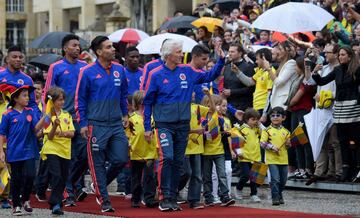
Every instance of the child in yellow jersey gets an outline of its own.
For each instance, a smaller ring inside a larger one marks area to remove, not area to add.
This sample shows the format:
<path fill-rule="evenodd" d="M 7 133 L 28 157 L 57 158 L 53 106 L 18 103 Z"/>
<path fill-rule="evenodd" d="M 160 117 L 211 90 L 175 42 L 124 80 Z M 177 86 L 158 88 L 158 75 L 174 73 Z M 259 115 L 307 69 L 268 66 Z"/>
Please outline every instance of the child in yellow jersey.
<path fill-rule="evenodd" d="M 143 192 L 144 201 L 147 207 L 154 207 L 157 203 L 154 199 L 156 191 L 156 183 L 154 171 L 154 162 L 157 157 L 157 150 L 155 136 L 149 144 L 145 139 L 144 133 L 145 131 L 143 123 L 144 122 L 142 114 L 144 109 L 143 104 L 142 106 L 144 97 L 143 91 L 136 91 L 133 96 L 132 102 L 134 113 L 130 116 L 129 120 L 133 128 L 130 135 L 129 140 L 130 145 L 131 175 L 131 190 L 132 194 L 131 205 L 134 209 L 140 207 L 141 197 Z"/>
<path fill-rule="evenodd" d="M 288 165 L 288 157 L 287 148 L 290 144 L 290 132 L 285 128 L 282 125 L 286 118 L 286 114 L 285 110 L 281 107 L 276 107 L 271 110 L 270 114 L 271 124 L 266 130 L 262 131 L 261 139 L 260 142 L 262 147 L 266 149 L 265 152 L 265 161 L 269 166 L 270 173 L 271 177 L 270 188 L 271 186 L 272 204 L 277 205 L 284 204 L 283 193 L 287 179 Z"/>
<path fill-rule="evenodd" d="M 200 209 L 205 208 L 200 202 L 202 182 L 201 167 L 201 155 L 204 151 L 204 141 L 203 134 L 205 130 L 203 124 L 202 126 L 202 121 L 206 116 L 210 108 L 197 104 L 193 103 L 191 106 L 191 112 L 190 127 L 189 138 L 185 153 L 185 157 L 183 166 L 185 174 L 181 175 L 181 179 L 179 184 L 178 191 L 181 191 L 186 185 L 189 180 L 188 194 L 187 199 L 190 208 L 195 209 Z M 206 96 L 210 96 L 210 92 L 208 88 L 203 88 L 203 92 Z M 180 200 L 179 196 L 177 200 Z M 193 94 L 194 98 L 196 96 Z"/>
<path fill-rule="evenodd" d="M 10 184 L 8 184 L 5 190 L 0 197 L 1 203 L 1 208 L 3 209 L 7 209 L 11 208 L 11 206 L 7 198 L 9 194 L 10 188 Z M 0 122 L 2 118 L 2 114 L 7 110 L 7 106 L 8 102 L 2 97 L 4 96 L 0 94 Z M 0 163 L 0 172 L 2 172 L 6 166 L 5 167 L 5 162 L 4 164 Z M 5 152 L 6 147 L 6 143 L 4 143 L 3 147 Z M 9 169 L 10 166 L 8 164 L 7 168 Z"/>
<path fill-rule="evenodd" d="M 226 117 L 228 104 L 226 99 L 222 97 L 220 105 L 217 106 L 217 110 L 219 114 L 220 118 L 224 119 L 222 120 L 224 121 L 220 123 L 220 131 L 223 133 L 221 137 L 221 141 L 223 145 L 224 150 L 225 164 L 225 172 L 227 181 L 227 185 L 229 189 L 229 195 L 231 195 L 231 191 L 232 169 L 232 158 L 235 154 L 232 151 L 231 146 L 228 141 L 228 136 L 230 136 L 226 133 L 231 129 L 231 123 L 230 118 Z M 213 166 L 212 175 L 213 190 L 214 202 L 216 204 L 221 203 L 221 202 L 218 195 L 218 179 L 215 166 Z"/>
<path fill-rule="evenodd" d="M 43 147 L 40 153 L 42 159 L 47 161 L 50 179 L 50 183 L 52 188 L 50 199 L 48 201 L 53 215 L 63 215 L 62 206 L 63 194 L 68 176 L 69 172 L 69 167 L 71 156 L 71 139 L 74 135 L 75 129 L 73 124 L 72 117 L 68 112 L 62 110 L 65 100 L 65 94 L 64 90 L 58 87 L 51 87 L 46 94 L 46 102 L 52 99 L 54 106 L 51 118 L 51 124 L 44 129 Z"/>
<path fill-rule="evenodd" d="M 220 106 L 222 102 L 222 97 L 215 95 L 211 96 L 205 96 L 203 100 L 203 105 L 210 107 L 209 112 L 207 116 L 207 129 L 205 133 L 205 143 L 203 157 L 203 182 L 204 190 L 205 206 L 214 206 L 214 197 L 212 193 L 213 189 L 212 180 L 212 173 L 213 163 L 215 164 L 217 176 L 218 176 L 219 190 L 218 194 L 220 198 L 221 202 L 221 206 L 229 206 L 235 203 L 235 201 L 229 197 L 229 188 L 227 184 L 225 169 L 225 164 L 224 147 L 221 140 L 221 124 L 225 123 L 221 115 L 217 110 L 216 112 L 216 106 Z"/>
<path fill-rule="evenodd" d="M 239 181 L 236 187 L 235 196 L 236 199 L 241 200 L 242 198 L 242 192 L 243 188 L 249 179 L 252 166 L 252 162 L 257 161 L 257 162 L 261 160 L 260 145 L 260 139 L 259 120 L 260 116 L 259 112 L 252 108 L 250 108 L 245 111 L 243 118 L 245 123 L 241 126 L 239 130 L 241 134 L 245 139 L 245 143 L 238 154 L 238 160 L 240 163 L 240 176 Z M 260 198 L 257 195 L 257 186 L 255 182 L 250 181 L 250 188 L 251 192 L 250 195 L 252 201 L 256 203 L 261 202 Z"/>

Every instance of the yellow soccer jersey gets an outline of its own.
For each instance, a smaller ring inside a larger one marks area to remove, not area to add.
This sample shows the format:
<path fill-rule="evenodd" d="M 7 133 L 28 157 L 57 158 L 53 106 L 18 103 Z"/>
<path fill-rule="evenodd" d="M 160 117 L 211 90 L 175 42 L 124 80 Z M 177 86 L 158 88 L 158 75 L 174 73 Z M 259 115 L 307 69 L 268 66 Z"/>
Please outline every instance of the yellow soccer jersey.
<path fill-rule="evenodd" d="M 240 130 L 239 130 L 241 134 L 244 138 L 245 139 L 245 143 L 243 147 L 241 148 L 242 152 L 242 159 L 237 159 L 241 162 L 246 162 L 259 161 L 261 160 L 260 145 L 260 132 L 259 128 L 252 128 L 247 125 L 248 124 L 243 124 L 240 128 Z"/>
<path fill-rule="evenodd" d="M 278 148 L 280 148 L 279 150 L 279 154 L 278 154 L 273 151 L 265 149 L 265 160 L 266 164 L 272 164 L 287 165 L 288 163 L 288 155 L 285 143 L 286 143 L 286 140 L 290 138 L 290 133 L 287 129 L 283 127 L 277 128 L 270 125 L 266 130 L 262 131 L 261 140 L 259 141 L 263 142 L 267 142 L 270 143 Z"/>
<path fill-rule="evenodd" d="M 1 123 L 3 113 L 7 111 L 7 104 L 9 104 L 5 101 L 1 104 L 0 105 L 0 121 Z M 6 142 L 4 142 L 3 147 L 4 148 L 6 148 L 6 144 L 7 146 Z"/>
<path fill-rule="evenodd" d="M 221 141 L 221 135 L 219 121 L 219 116 L 217 112 L 215 112 L 209 120 L 208 123 L 208 131 L 204 134 L 206 135 L 205 140 L 204 152 L 203 155 L 215 155 L 224 154 L 224 151 L 223 144 Z"/>
<path fill-rule="evenodd" d="M 134 112 L 130 117 L 129 120 L 133 125 L 133 130 L 130 134 L 129 138 L 129 142 L 131 147 L 130 154 L 130 159 L 133 160 L 140 160 L 157 159 L 157 150 L 155 137 L 153 137 L 153 139 L 150 144 L 146 141 L 144 135 L 145 131 L 143 123 L 144 121 L 142 115 L 137 114 L 139 113 Z"/>
<path fill-rule="evenodd" d="M 257 110 L 264 109 L 268 96 L 268 90 L 272 90 L 273 82 L 270 77 L 268 72 L 263 70 L 262 68 L 255 68 L 255 74 L 253 75 L 253 79 L 256 83 L 255 88 L 255 90 L 253 94 L 253 106 L 255 110 Z"/>
<path fill-rule="evenodd" d="M 43 144 L 44 144 L 40 153 L 41 156 L 43 160 L 46 160 L 46 155 L 49 154 L 56 155 L 62 158 L 67 159 L 71 159 L 71 138 L 62 137 L 56 136 L 51 140 L 48 139 L 48 132 L 49 134 L 52 128 L 52 124 L 50 124 L 44 131 L 44 135 Z M 63 110 L 62 110 L 58 117 L 60 121 L 60 125 L 57 129 L 56 131 L 75 131 L 75 129 L 73 123 L 72 116 L 67 112 Z M 56 116 L 52 116 L 52 121 L 53 123 L 56 118 Z"/>
<path fill-rule="evenodd" d="M 204 151 L 204 140 L 203 135 L 195 134 L 196 133 L 191 133 L 190 135 L 189 133 L 189 138 L 185 154 L 187 155 L 198 154 L 202 154 Z M 196 104 L 192 104 L 191 107 L 191 112 L 190 129 L 192 130 L 201 129 L 202 127 L 200 123 L 199 122 L 199 114 L 201 118 L 205 118 L 208 112 L 209 108 L 201 105 Z"/>

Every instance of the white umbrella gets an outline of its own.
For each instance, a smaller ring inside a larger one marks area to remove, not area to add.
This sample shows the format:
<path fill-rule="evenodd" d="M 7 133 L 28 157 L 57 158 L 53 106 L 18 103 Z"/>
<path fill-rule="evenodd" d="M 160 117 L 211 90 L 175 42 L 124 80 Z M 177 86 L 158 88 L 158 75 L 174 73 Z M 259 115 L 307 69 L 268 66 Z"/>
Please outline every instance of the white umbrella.
<path fill-rule="evenodd" d="M 333 123 L 332 113 L 330 110 L 318 109 L 313 109 L 311 112 L 304 116 L 304 119 L 309 140 L 312 148 L 313 156 L 315 161 L 318 159 L 324 140 L 327 133 Z"/>
<path fill-rule="evenodd" d="M 149 37 L 150 36 L 146 33 L 140 30 L 131 28 L 124 28 L 126 29 L 121 29 L 114 32 L 109 35 L 108 37 L 110 41 L 117 43 L 121 41 L 122 42 L 136 43 L 145 39 Z"/>
<path fill-rule="evenodd" d="M 183 43 L 183 52 L 191 52 L 192 48 L 196 45 L 197 45 L 197 42 L 190 38 L 182 35 L 169 33 L 164 33 L 158 35 L 152 36 L 142 41 L 137 45 L 137 49 L 139 50 L 140 54 L 158 54 L 160 53 L 160 49 L 162 45 L 164 40 L 169 39 L 174 39 L 181 40 Z"/>
<path fill-rule="evenodd" d="M 298 32 L 317 31 L 321 30 L 326 24 L 334 18 L 331 14 L 322 8 L 313 4 L 309 3 L 300 3 L 290 2 L 273 8 L 268 10 L 258 17 L 254 22 L 252 26 L 254 28 L 266 30 L 276 31 L 290 34 Z"/>

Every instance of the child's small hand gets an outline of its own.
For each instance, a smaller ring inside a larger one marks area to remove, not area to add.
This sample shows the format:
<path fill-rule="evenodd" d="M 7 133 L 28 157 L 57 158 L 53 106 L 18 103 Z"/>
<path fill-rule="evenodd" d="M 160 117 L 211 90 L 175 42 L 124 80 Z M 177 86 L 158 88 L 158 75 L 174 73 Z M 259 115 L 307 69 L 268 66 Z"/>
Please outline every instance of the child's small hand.
<path fill-rule="evenodd" d="M 0 161 L 4 163 L 5 163 L 5 153 L 2 151 L 0 151 Z"/>
<path fill-rule="evenodd" d="M 290 138 L 288 138 L 285 143 L 285 144 L 287 147 L 291 147 L 291 142 Z"/>
<path fill-rule="evenodd" d="M 236 153 L 231 150 L 231 155 L 233 160 L 237 158 L 237 157 Z"/>
<path fill-rule="evenodd" d="M 208 88 L 207 87 L 203 87 L 203 89 L 202 90 L 205 95 L 210 95 L 210 92 Z"/>
<path fill-rule="evenodd" d="M 279 154 L 279 148 L 275 146 L 273 146 L 272 149 L 276 154 Z"/>
<path fill-rule="evenodd" d="M 56 127 L 60 125 L 60 121 L 57 117 L 54 121 L 54 126 Z"/>

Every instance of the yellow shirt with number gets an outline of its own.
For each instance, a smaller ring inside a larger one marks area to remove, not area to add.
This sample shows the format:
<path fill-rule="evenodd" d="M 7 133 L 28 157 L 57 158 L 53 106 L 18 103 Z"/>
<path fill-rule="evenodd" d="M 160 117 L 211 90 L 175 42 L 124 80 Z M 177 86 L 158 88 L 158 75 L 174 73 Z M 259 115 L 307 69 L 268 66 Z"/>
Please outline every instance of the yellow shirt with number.
<path fill-rule="evenodd" d="M 157 159 L 158 155 L 157 154 L 157 140 L 155 140 L 155 136 L 154 135 L 153 140 L 149 143 L 145 140 L 145 136 L 144 135 L 145 131 L 143 123 L 144 121 L 142 115 L 137 114 L 139 113 L 134 112 L 130 117 L 129 120 L 133 125 L 134 131 L 129 133 L 129 131 L 128 130 L 129 142 L 131 147 L 130 154 L 130 159 L 133 160 L 142 160 Z M 129 129 L 128 127 L 127 130 Z"/>
<path fill-rule="evenodd" d="M 242 157 L 244 158 L 241 158 L 237 159 L 241 162 L 246 162 L 259 161 L 261 160 L 260 145 L 260 132 L 259 128 L 252 128 L 246 124 L 243 124 L 240 128 L 239 130 L 240 134 L 244 137 L 245 141 L 245 145 L 241 148 L 242 152 Z"/>
<path fill-rule="evenodd" d="M 252 77 L 256 84 L 255 85 L 255 90 L 253 94 L 253 106 L 255 110 L 265 109 L 266 103 L 268 96 L 268 91 L 272 89 L 273 83 L 268 72 L 263 70 L 262 68 L 255 68 L 255 73 Z"/>
<path fill-rule="evenodd" d="M 188 144 L 187 145 L 185 154 L 187 155 L 198 154 L 202 154 L 204 151 L 204 138 L 202 134 L 201 135 L 193 133 L 190 133 L 189 136 Z M 192 130 L 201 129 L 202 127 L 198 120 L 198 109 L 199 107 L 200 115 L 203 119 L 204 118 L 208 112 L 209 108 L 201 105 L 195 104 L 191 104 L 191 112 L 190 129 Z"/>
<path fill-rule="evenodd" d="M 205 142 L 204 151 L 203 155 L 215 155 L 224 154 L 224 150 L 222 141 L 221 140 L 221 136 L 219 120 L 219 116 L 217 112 L 216 111 L 208 121 L 209 131 L 210 132 L 204 133 L 206 134 L 205 138 Z M 218 130 L 218 134 L 216 138 L 212 139 L 210 135 L 211 126 L 217 126 Z"/>
<path fill-rule="evenodd" d="M 261 140 L 259 141 L 263 142 L 267 142 L 270 143 L 278 148 L 280 148 L 279 150 L 279 154 L 278 154 L 271 150 L 266 149 L 265 152 L 265 160 L 266 164 L 272 164 L 287 165 L 288 163 L 288 155 L 285 143 L 287 139 L 291 138 L 290 137 L 290 133 L 286 128 L 282 126 L 278 128 L 274 127 L 270 125 L 266 130 L 262 131 Z"/>
<path fill-rule="evenodd" d="M 56 116 L 52 116 L 51 121 L 52 119 L 52 122 L 44 131 L 44 135 L 43 144 L 42 150 L 40 152 L 41 158 L 46 161 L 46 155 L 49 154 L 56 155 L 62 158 L 67 159 L 71 159 L 71 138 L 64 137 L 60 137 L 56 135 L 54 137 L 52 140 L 48 139 L 48 135 L 50 132 L 52 128 L 52 124 L 56 120 Z M 73 123 L 72 116 L 67 112 L 63 110 L 61 110 L 61 112 L 58 116 L 59 121 L 60 119 L 60 125 L 58 126 L 56 131 L 64 131 L 62 132 L 71 131 L 75 131 L 75 129 Z"/>
<path fill-rule="evenodd" d="M 5 100 L 4 102 L 0 104 L 0 121 L 1 123 L 3 113 L 6 111 L 7 111 L 7 104 L 8 104 Z M 6 141 L 5 141 L 3 145 L 3 147 L 5 150 L 7 145 Z"/>

